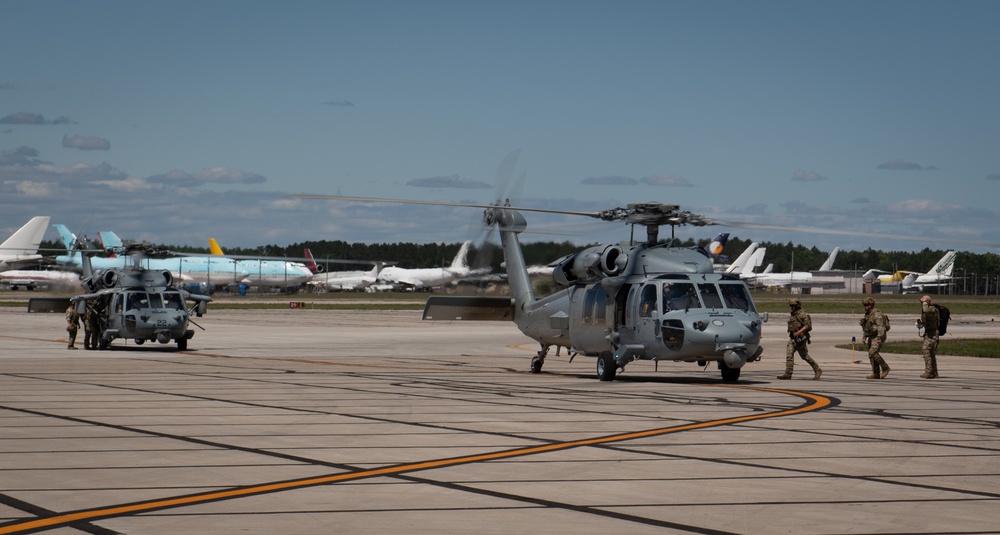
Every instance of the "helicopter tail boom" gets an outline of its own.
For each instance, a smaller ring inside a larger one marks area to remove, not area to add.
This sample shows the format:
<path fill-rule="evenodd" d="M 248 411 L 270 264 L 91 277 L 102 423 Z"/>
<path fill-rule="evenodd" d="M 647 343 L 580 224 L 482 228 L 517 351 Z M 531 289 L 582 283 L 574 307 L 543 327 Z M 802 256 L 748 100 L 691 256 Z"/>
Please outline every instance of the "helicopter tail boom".
<path fill-rule="evenodd" d="M 513 308 L 511 299 L 507 297 L 460 296 L 430 296 L 426 302 L 423 316 L 423 320 L 452 321 L 458 320 L 473 321 L 509 321 L 513 319 Z"/>

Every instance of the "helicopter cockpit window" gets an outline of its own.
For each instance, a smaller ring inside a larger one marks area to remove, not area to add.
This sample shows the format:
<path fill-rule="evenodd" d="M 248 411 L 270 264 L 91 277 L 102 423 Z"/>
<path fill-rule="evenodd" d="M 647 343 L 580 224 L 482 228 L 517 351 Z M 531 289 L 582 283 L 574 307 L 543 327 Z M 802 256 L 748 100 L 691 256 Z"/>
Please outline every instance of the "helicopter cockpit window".
<path fill-rule="evenodd" d="M 166 308 L 176 309 L 180 310 L 185 308 L 183 300 L 180 293 L 174 292 L 167 292 L 163 294 Z"/>
<path fill-rule="evenodd" d="M 720 283 L 719 285 L 722 295 L 727 307 L 741 310 L 748 312 L 753 310 L 752 301 L 744 284 L 740 283 Z"/>
<path fill-rule="evenodd" d="M 723 306 L 721 297 L 715 284 L 699 284 L 698 287 L 701 298 L 706 308 L 722 308 Z"/>
<path fill-rule="evenodd" d="M 133 309 L 148 308 L 148 300 L 146 292 L 133 292 L 128 294 L 128 298 L 126 308 L 130 310 Z"/>
<path fill-rule="evenodd" d="M 157 308 L 155 309 L 163 308 L 162 301 L 160 294 L 154 293 L 149 294 L 149 303 L 150 308 Z"/>
<path fill-rule="evenodd" d="M 673 284 L 664 284 L 663 291 L 663 309 L 664 313 L 674 310 L 686 310 L 692 308 L 700 308 L 701 305 L 694 290 L 694 285 L 687 283 L 675 283 Z"/>
<path fill-rule="evenodd" d="M 653 312 L 656 310 L 656 302 L 657 286 L 648 283 L 642 290 L 640 296 L 640 302 L 639 309 L 640 317 L 651 317 Z"/>

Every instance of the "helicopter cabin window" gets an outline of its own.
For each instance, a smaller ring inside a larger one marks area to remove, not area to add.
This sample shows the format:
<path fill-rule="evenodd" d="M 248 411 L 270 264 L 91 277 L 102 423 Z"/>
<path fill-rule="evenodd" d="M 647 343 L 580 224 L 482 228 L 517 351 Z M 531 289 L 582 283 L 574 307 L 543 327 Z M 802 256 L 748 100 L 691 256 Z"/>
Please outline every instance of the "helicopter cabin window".
<path fill-rule="evenodd" d="M 687 283 L 669 283 L 663 285 L 663 309 L 664 313 L 674 310 L 686 310 L 692 308 L 700 308 L 701 305 L 695 293 L 693 284 Z"/>
<path fill-rule="evenodd" d="M 699 284 L 698 287 L 701 298 L 706 308 L 722 308 L 723 306 L 721 297 L 715 284 Z"/>
<path fill-rule="evenodd" d="M 597 286 L 588 289 L 584 297 L 583 316 L 583 322 L 586 324 L 603 324 L 606 322 L 607 300 L 607 294 L 603 287 Z"/>
<path fill-rule="evenodd" d="M 607 304 L 607 291 L 602 287 L 597 286 L 593 290 L 595 294 L 594 299 L 594 324 L 606 324 Z"/>
<path fill-rule="evenodd" d="M 719 287 L 722 293 L 723 298 L 728 308 L 739 309 L 748 312 L 753 309 L 752 302 L 744 284 L 740 283 L 720 283 Z"/>
<path fill-rule="evenodd" d="M 593 323 L 593 310 L 596 297 L 595 288 L 591 288 L 585 292 L 583 306 L 583 317 L 582 319 L 584 324 L 589 324 Z"/>
<path fill-rule="evenodd" d="M 619 290 L 615 298 L 615 318 L 614 323 L 615 327 L 630 325 L 633 320 L 631 308 L 626 304 L 630 302 L 631 296 L 634 291 L 634 286 L 626 284 L 623 288 Z"/>
<path fill-rule="evenodd" d="M 157 308 L 155 309 L 163 308 L 162 301 L 160 294 L 156 293 L 147 294 L 149 295 L 150 308 Z"/>
<path fill-rule="evenodd" d="M 167 308 L 182 310 L 185 308 L 183 300 L 180 293 L 174 292 L 166 292 L 162 295 L 164 296 L 165 306 Z"/>
<path fill-rule="evenodd" d="M 654 310 L 656 310 L 656 304 L 657 286 L 650 284 L 648 284 L 643 287 L 640 297 L 640 304 L 639 309 L 641 317 L 651 317 Z"/>
<path fill-rule="evenodd" d="M 113 311 L 117 314 L 122 312 L 123 306 L 124 297 L 121 293 L 115 296 L 113 307 Z"/>

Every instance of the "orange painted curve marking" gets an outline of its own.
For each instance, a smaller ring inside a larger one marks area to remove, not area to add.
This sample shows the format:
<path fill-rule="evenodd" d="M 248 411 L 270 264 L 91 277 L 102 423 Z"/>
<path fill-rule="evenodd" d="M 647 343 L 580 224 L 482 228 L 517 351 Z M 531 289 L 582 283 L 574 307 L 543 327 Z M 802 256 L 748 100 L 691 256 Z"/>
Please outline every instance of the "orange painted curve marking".
<path fill-rule="evenodd" d="M 13 534 L 66 526 L 75 523 L 129 515 L 140 513 L 281 491 L 383 476 L 395 475 L 471 463 L 504 459 L 563 450 L 579 447 L 606 444 L 651 437 L 684 431 L 709 428 L 763 419 L 795 415 L 822 409 L 830 405 L 832 400 L 824 396 L 809 393 L 769 388 L 706 384 L 704 386 L 745 389 L 789 395 L 807 400 L 806 404 L 798 407 L 767 413 L 756 414 L 627 433 L 479 454 L 427 461 L 272 483 L 163 499 L 158 499 L 116 506 L 95 508 L 29 520 L 19 520 L 0 525 L 0 535 Z"/>

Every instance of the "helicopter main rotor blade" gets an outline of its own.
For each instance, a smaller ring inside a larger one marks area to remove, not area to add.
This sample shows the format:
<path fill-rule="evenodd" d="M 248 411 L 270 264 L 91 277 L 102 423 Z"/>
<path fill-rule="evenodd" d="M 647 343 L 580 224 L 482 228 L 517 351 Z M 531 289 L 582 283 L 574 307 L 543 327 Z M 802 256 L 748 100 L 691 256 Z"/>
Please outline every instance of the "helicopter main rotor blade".
<path fill-rule="evenodd" d="M 764 230 L 819 234 L 878 238 L 946 243 L 970 245 L 989 247 L 1000 247 L 1000 243 L 958 239 L 947 237 L 908 236 L 900 234 L 887 234 L 871 232 L 818 228 L 819 227 L 791 227 L 779 225 L 712 220 L 712 224 L 735 228 L 743 228 L 753 230 Z"/>
<path fill-rule="evenodd" d="M 908 236 L 901 234 L 893 234 L 799 226 L 792 227 L 786 226 L 721 220 L 704 217 L 684 211 L 679 211 L 677 206 L 652 203 L 630 205 L 626 208 L 618 208 L 597 212 L 587 212 L 547 209 L 465 203 L 455 203 L 439 201 L 424 201 L 362 197 L 291 194 L 290 198 L 426 205 L 477 208 L 486 210 L 507 209 L 528 212 L 583 216 L 606 221 L 622 220 L 629 223 L 649 226 L 658 225 L 692 225 L 699 226 L 714 225 L 755 230 L 764 230 L 891 239 L 958 244 L 998 248 L 1000 243 L 959 239 L 947 237 Z"/>
<path fill-rule="evenodd" d="M 491 209 L 498 209 L 498 208 L 529 212 L 581 216 L 602 219 L 602 212 L 585 212 L 547 209 L 509 206 L 500 206 L 492 204 L 458 203 L 439 201 L 428 201 L 393 199 L 369 197 L 360 197 L 325 195 L 292 194 L 288 197 L 300 199 L 331 200 L 383 203 L 407 204 L 472 208 Z"/>

